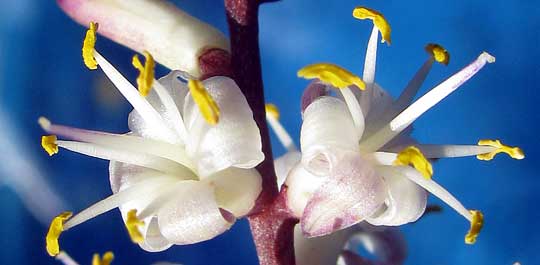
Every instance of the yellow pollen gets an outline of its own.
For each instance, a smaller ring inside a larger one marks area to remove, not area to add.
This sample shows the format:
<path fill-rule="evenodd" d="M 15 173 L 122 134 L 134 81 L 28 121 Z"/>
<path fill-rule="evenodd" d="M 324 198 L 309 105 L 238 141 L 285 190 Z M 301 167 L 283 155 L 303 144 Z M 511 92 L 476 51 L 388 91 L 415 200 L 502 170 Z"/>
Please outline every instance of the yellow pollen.
<path fill-rule="evenodd" d="M 58 255 L 60 251 L 58 239 L 59 239 L 60 235 L 63 231 L 63 226 L 64 222 L 72 216 L 72 212 L 64 212 L 54 218 L 51 223 L 48 232 L 46 236 L 46 250 L 50 256 L 54 256 Z"/>
<path fill-rule="evenodd" d="M 58 153 L 59 149 L 57 143 L 56 145 L 57 137 L 56 135 L 49 135 L 47 136 L 42 136 L 41 143 L 43 149 L 51 156 L 57 153 Z"/>
<path fill-rule="evenodd" d="M 131 209 L 127 214 L 126 227 L 133 243 L 141 243 L 145 240 L 139 230 L 139 227 L 144 226 L 144 222 L 140 220 L 136 217 L 137 210 L 135 209 Z"/>
<path fill-rule="evenodd" d="M 154 73 L 155 63 L 153 58 L 149 52 L 145 51 L 143 53 L 145 58 L 145 62 L 144 67 L 136 54 L 133 56 L 132 63 L 135 68 L 139 70 L 139 75 L 137 78 L 137 83 L 139 91 L 142 96 L 146 97 L 150 91 L 152 87 L 154 79 Z"/>
<path fill-rule="evenodd" d="M 265 105 L 265 109 L 266 113 L 274 118 L 274 119 L 279 120 L 280 114 L 278 107 L 276 105 L 269 103 Z"/>
<path fill-rule="evenodd" d="M 114 255 L 113 252 L 109 251 L 105 253 L 101 259 L 100 256 L 100 255 L 96 253 L 96 254 L 93 255 L 92 265 L 109 265 L 111 264 L 113 259 L 114 259 Z"/>
<path fill-rule="evenodd" d="M 477 155 L 477 159 L 487 161 L 491 160 L 499 153 L 504 153 L 508 154 L 512 158 L 520 160 L 526 158 L 522 149 L 518 147 L 511 147 L 503 144 L 498 140 L 479 140 L 478 145 L 483 146 L 491 146 L 497 148 L 497 149 L 491 152 L 483 154 Z"/>
<path fill-rule="evenodd" d="M 381 42 L 383 43 L 386 41 L 389 46 L 391 43 L 391 28 L 389 24 L 382 14 L 375 10 L 368 8 L 359 6 L 355 8 L 352 13 L 353 17 L 362 20 L 367 19 L 371 19 L 373 22 L 375 27 L 380 31 L 382 38 Z"/>
<path fill-rule="evenodd" d="M 86 33 L 85 39 L 84 40 L 82 50 L 82 54 L 84 63 L 89 69 L 93 70 L 97 69 L 98 64 L 94 56 L 94 49 L 96 41 L 96 34 L 98 27 L 98 23 L 92 22 L 90 22 L 90 26 Z"/>
<path fill-rule="evenodd" d="M 421 152 L 418 148 L 413 146 L 409 146 L 400 152 L 397 156 L 396 160 L 394 161 L 394 165 L 403 165 L 405 166 L 410 165 L 420 172 L 426 179 L 431 179 L 433 172 L 432 166 L 430 163 Z"/>
<path fill-rule="evenodd" d="M 360 90 L 365 90 L 365 84 L 360 77 L 357 76 L 345 69 L 333 64 L 327 63 L 316 63 L 304 67 L 298 71 L 297 76 L 307 79 L 313 79 L 317 78 L 326 83 L 331 85 L 336 88 L 341 89 L 348 87 L 352 85 L 356 85 Z"/>
<path fill-rule="evenodd" d="M 450 55 L 446 49 L 441 46 L 437 44 L 431 43 L 430 43 L 425 46 L 425 50 L 438 62 L 445 65 L 448 65 L 450 59 Z"/>
<path fill-rule="evenodd" d="M 190 90 L 191 95 L 195 103 L 197 104 L 202 115 L 209 125 L 215 125 L 219 122 L 220 111 L 218 106 L 206 89 L 201 81 L 197 80 L 190 79 L 188 82 L 188 86 Z"/>
<path fill-rule="evenodd" d="M 472 210 L 468 211 L 472 214 L 472 219 L 469 230 L 465 237 L 465 243 L 468 244 L 474 244 L 483 226 L 484 218 L 483 220 L 483 215 L 480 211 L 476 210 Z"/>

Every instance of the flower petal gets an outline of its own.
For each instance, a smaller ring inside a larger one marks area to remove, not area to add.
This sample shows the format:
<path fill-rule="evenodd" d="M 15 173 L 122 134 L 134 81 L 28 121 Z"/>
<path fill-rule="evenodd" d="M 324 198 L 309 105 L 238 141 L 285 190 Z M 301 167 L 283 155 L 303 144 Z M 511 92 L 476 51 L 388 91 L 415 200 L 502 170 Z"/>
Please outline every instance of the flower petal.
<path fill-rule="evenodd" d="M 325 177 L 318 176 L 311 173 L 304 168 L 303 164 L 299 163 L 291 170 L 286 180 L 287 190 L 287 205 L 294 215 L 299 218 L 301 217 L 308 202 L 312 197 L 314 193 L 320 186 L 325 180 Z"/>
<path fill-rule="evenodd" d="M 233 220 L 226 220 L 216 202 L 214 195 L 214 188 L 204 183 L 193 181 L 186 181 L 178 188 L 177 193 L 171 200 L 164 204 L 157 214 L 159 227 L 163 236 L 172 243 L 180 245 L 195 243 L 211 239 L 229 229 L 234 222 Z"/>
<path fill-rule="evenodd" d="M 198 57 L 205 49 L 214 48 L 219 48 L 227 51 L 229 47 L 227 39 L 223 34 L 213 27 L 193 17 L 166 1 L 125 1 L 95 0 L 91 1 L 81 0 L 57 0 L 60 7 L 69 15 L 79 23 L 86 25 L 91 21 L 99 22 L 99 33 L 138 52 L 148 51 L 153 55 L 156 61 L 171 69 L 182 69 L 197 77 L 200 73 Z"/>
<path fill-rule="evenodd" d="M 278 188 L 281 189 L 281 187 L 285 182 L 289 173 L 290 173 L 292 169 L 301 159 L 301 153 L 297 151 L 290 151 L 275 160 L 274 161 L 274 166 L 277 178 Z"/>
<path fill-rule="evenodd" d="M 397 226 L 416 221 L 421 217 L 425 210 L 427 202 L 427 192 L 415 183 L 411 181 L 405 176 L 381 169 L 377 168 L 377 171 L 384 176 L 384 179 L 388 188 L 388 195 L 385 204 L 385 210 L 376 217 L 367 218 L 367 222 L 374 225 Z"/>
<path fill-rule="evenodd" d="M 319 236 L 327 234 L 340 229 L 346 228 L 357 223 L 370 216 L 378 209 L 383 202 L 387 193 L 385 185 L 381 177 L 375 171 L 367 161 L 362 159 L 358 153 L 351 152 L 347 152 L 341 155 L 336 165 L 332 169 L 328 178 L 317 190 L 309 201 L 305 209 L 301 219 L 302 229 L 307 236 Z"/>
<path fill-rule="evenodd" d="M 349 111 L 345 103 L 339 99 L 332 97 L 321 97 L 309 105 L 304 112 L 301 133 L 302 162 L 306 165 L 306 169 L 317 175 L 327 175 L 331 168 L 331 164 L 335 159 L 333 150 L 337 149 L 354 151 L 358 150 L 358 138 L 356 129 Z"/>
<path fill-rule="evenodd" d="M 262 147 L 260 133 L 246 99 L 234 81 L 227 77 L 220 76 L 207 79 L 203 82 L 205 87 L 219 107 L 220 111 L 220 121 L 215 125 L 207 124 L 190 94 L 186 95 L 184 110 L 184 117 L 189 136 L 189 140 L 186 147 L 188 152 L 197 163 L 198 173 L 203 178 L 211 175 L 216 172 L 229 167 L 252 168 L 264 160 L 264 155 L 261 150 Z"/>
<path fill-rule="evenodd" d="M 214 174 L 204 181 L 214 186 L 215 186 L 215 196 L 219 207 L 230 212 L 236 217 L 246 216 L 253 207 L 262 189 L 262 178 L 256 169 L 242 169 L 232 167 Z"/>
<path fill-rule="evenodd" d="M 149 252 L 159 252 L 167 249 L 173 245 L 161 234 L 156 217 L 150 217 L 145 220 L 144 234 L 143 232 L 145 240 L 141 243 L 139 245 L 141 248 Z"/>

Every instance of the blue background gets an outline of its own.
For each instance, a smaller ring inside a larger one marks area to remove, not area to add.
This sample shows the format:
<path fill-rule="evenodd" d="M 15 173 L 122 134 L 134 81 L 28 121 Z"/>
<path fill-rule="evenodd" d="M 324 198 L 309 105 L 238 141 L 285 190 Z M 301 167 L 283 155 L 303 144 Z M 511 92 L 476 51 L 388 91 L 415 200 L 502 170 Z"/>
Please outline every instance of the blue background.
<path fill-rule="evenodd" d="M 539 118 L 537 109 L 539 76 L 540 8 L 538 1 L 475 0 L 471 1 L 396 1 L 345 1 L 285 0 L 260 7 L 261 48 L 266 98 L 281 108 L 283 124 L 298 141 L 300 125 L 299 100 L 306 81 L 296 78 L 296 70 L 307 64 L 320 61 L 333 62 L 361 75 L 365 50 L 372 23 L 357 21 L 350 16 L 354 5 L 365 5 L 382 11 L 392 26 L 392 46 L 379 45 L 376 81 L 396 97 L 427 57 L 422 47 L 429 42 L 440 43 L 451 52 L 450 66 L 435 65 L 422 89 L 421 94 L 468 63 L 484 50 L 494 55 L 498 61 L 488 66 L 459 90 L 420 118 L 415 124 L 414 136 L 424 143 L 474 143 L 481 138 L 499 138 L 508 143 L 525 149 L 526 159 L 519 162 L 502 155 L 489 163 L 470 158 L 442 160 L 435 165 L 435 178 L 467 206 L 484 210 L 486 224 L 477 244 L 470 246 L 462 242 L 469 223 L 445 205 L 443 212 L 402 227 L 408 242 L 409 252 L 408 264 L 510 264 L 519 260 L 523 265 L 539 264 L 540 233 L 536 226 L 540 217 L 538 210 L 540 183 L 537 172 L 540 145 L 537 134 Z M 7 157 L 26 159 L 49 181 L 71 210 L 78 211 L 110 194 L 108 179 L 107 162 L 68 152 L 49 158 L 38 144 L 42 132 L 35 121 L 42 114 L 56 122 L 77 127 L 124 133 L 127 129 L 126 117 L 131 108 L 100 72 L 87 72 L 80 58 L 80 48 L 85 29 L 70 20 L 52 1 L 24 0 L 2 0 L 0 11 L 0 115 L 9 120 L 0 123 L 0 136 L 18 147 L 14 151 L 1 145 L 0 190 L 0 210 L 2 214 L 0 229 L 0 264 L 59 264 L 45 253 L 44 240 L 47 227 L 34 218 L 9 186 L 10 178 L 19 177 L 5 162 Z M 118 212 L 112 211 L 62 235 L 62 247 L 82 264 L 90 264 L 92 253 L 113 250 L 117 256 L 114 264 L 146 264 L 166 260 L 192 265 L 207 264 L 256 264 L 256 256 L 246 221 L 240 221 L 228 232 L 211 241 L 189 246 L 176 246 L 162 253 L 146 253 L 130 242 Z M 224 9 L 220 0 L 190 1 L 174 1 L 187 11 L 226 32 Z M 136 71 L 129 65 L 132 52 L 100 37 L 99 50 L 134 81 Z M 274 140 L 274 153 L 279 156 L 285 151 Z"/>

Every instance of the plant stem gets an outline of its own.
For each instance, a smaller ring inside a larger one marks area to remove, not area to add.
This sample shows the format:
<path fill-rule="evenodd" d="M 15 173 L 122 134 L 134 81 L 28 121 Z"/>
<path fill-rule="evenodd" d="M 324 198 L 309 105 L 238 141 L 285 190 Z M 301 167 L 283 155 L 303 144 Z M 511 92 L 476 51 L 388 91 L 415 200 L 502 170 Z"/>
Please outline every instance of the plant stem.
<path fill-rule="evenodd" d="M 261 2 L 256 0 L 225 0 L 225 4 L 230 33 L 231 53 L 230 57 L 225 51 L 215 49 L 206 51 L 199 59 L 203 76 L 208 77 L 215 75 L 225 75 L 232 76 L 245 96 L 253 112 L 254 118 L 260 130 L 262 142 L 262 150 L 265 155 L 265 159 L 257 168 L 262 177 L 262 191 L 257 201 L 255 209 L 248 217 L 260 265 L 291 265 L 295 264 L 293 241 L 294 237 L 294 227 L 298 220 L 292 217 L 286 207 L 285 190 L 279 193 L 273 163 L 273 159 L 269 134 L 266 122 L 265 104 L 260 59 L 258 31 L 258 9 Z"/>

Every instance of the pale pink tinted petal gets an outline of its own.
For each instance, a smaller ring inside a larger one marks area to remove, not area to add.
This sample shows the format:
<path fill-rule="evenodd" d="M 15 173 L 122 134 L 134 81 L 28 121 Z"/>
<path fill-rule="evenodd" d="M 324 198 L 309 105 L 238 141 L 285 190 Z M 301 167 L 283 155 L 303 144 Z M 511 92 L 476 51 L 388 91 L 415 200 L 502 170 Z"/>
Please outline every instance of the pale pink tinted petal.
<path fill-rule="evenodd" d="M 91 21 L 99 23 L 98 33 L 107 37 L 138 52 L 149 51 L 157 61 L 170 69 L 178 69 L 186 71 L 195 76 L 199 76 L 198 57 L 202 51 L 209 48 L 220 48 L 228 51 L 228 42 L 223 34 L 211 26 L 187 14 L 166 1 L 152 1 L 146 0 L 128 1 L 106 0 L 57 0 L 60 7 L 75 20 L 86 27 Z"/>
<path fill-rule="evenodd" d="M 303 164 L 299 163 L 291 170 L 286 180 L 287 190 L 287 206 L 289 209 L 296 217 L 301 218 L 308 201 L 312 198 L 314 193 L 320 186 L 325 181 L 326 177 L 317 176 L 311 173 L 304 168 Z"/>
<path fill-rule="evenodd" d="M 306 88 L 303 93 L 301 100 L 301 112 L 303 113 L 308 106 L 319 97 L 324 96 L 328 94 L 327 92 L 326 85 L 322 83 L 318 80 L 315 80 L 310 83 Z"/>
<path fill-rule="evenodd" d="M 209 183 L 216 188 L 215 189 L 216 200 L 220 208 L 224 209 L 231 213 L 236 217 L 241 217 L 249 213 L 249 212 L 253 207 L 262 189 L 262 180 L 260 175 L 256 169 L 242 169 L 233 167 L 218 172 L 203 181 Z"/>
<path fill-rule="evenodd" d="M 229 167 L 252 168 L 259 164 L 264 158 L 259 130 L 254 120 L 252 112 L 245 97 L 232 79 L 220 76 L 210 78 L 204 81 L 204 85 L 219 107 L 220 115 L 218 125 L 209 125 L 202 116 L 197 106 L 189 93 L 186 97 L 186 103 L 184 107 L 184 117 L 189 136 L 187 143 L 187 151 L 197 163 L 198 174 L 203 178 Z"/>
<path fill-rule="evenodd" d="M 208 240 L 228 230 L 235 220 L 227 221 L 222 214 L 216 202 L 214 195 L 214 188 L 205 183 L 193 181 L 185 181 L 178 189 L 178 193 L 159 209 L 157 216 L 160 230 L 164 237 L 168 239 L 171 243 L 179 245 L 190 244 Z"/>
<path fill-rule="evenodd" d="M 358 148 L 358 140 L 357 131 L 355 127 L 350 113 L 346 105 L 342 100 L 332 97 L 320 97 L 312 103 L 306 109 L 303 116 L 303 122 L 301 132 L 301 136 L 302 162 L 311 173 L 318 175 L 327 175 L 331 168 L 332 164 L 335 160 L 334 154 L 336 150 L 347 150 L 356 151 Z"/>
<path fill-rule="evenodd" d="M 328 178 L 316 191 L 308 203 L 301 218 L 302 229 L 307 236 L 321 236 L 353 225 L 372 215 L 378 209 L 385 199 L 386 192 L 386 188 L 382 179 L 375 171 L 368 162 L 362 159 L 358 153 L 348 152 L 341 157 L 332 169 Z"/>

